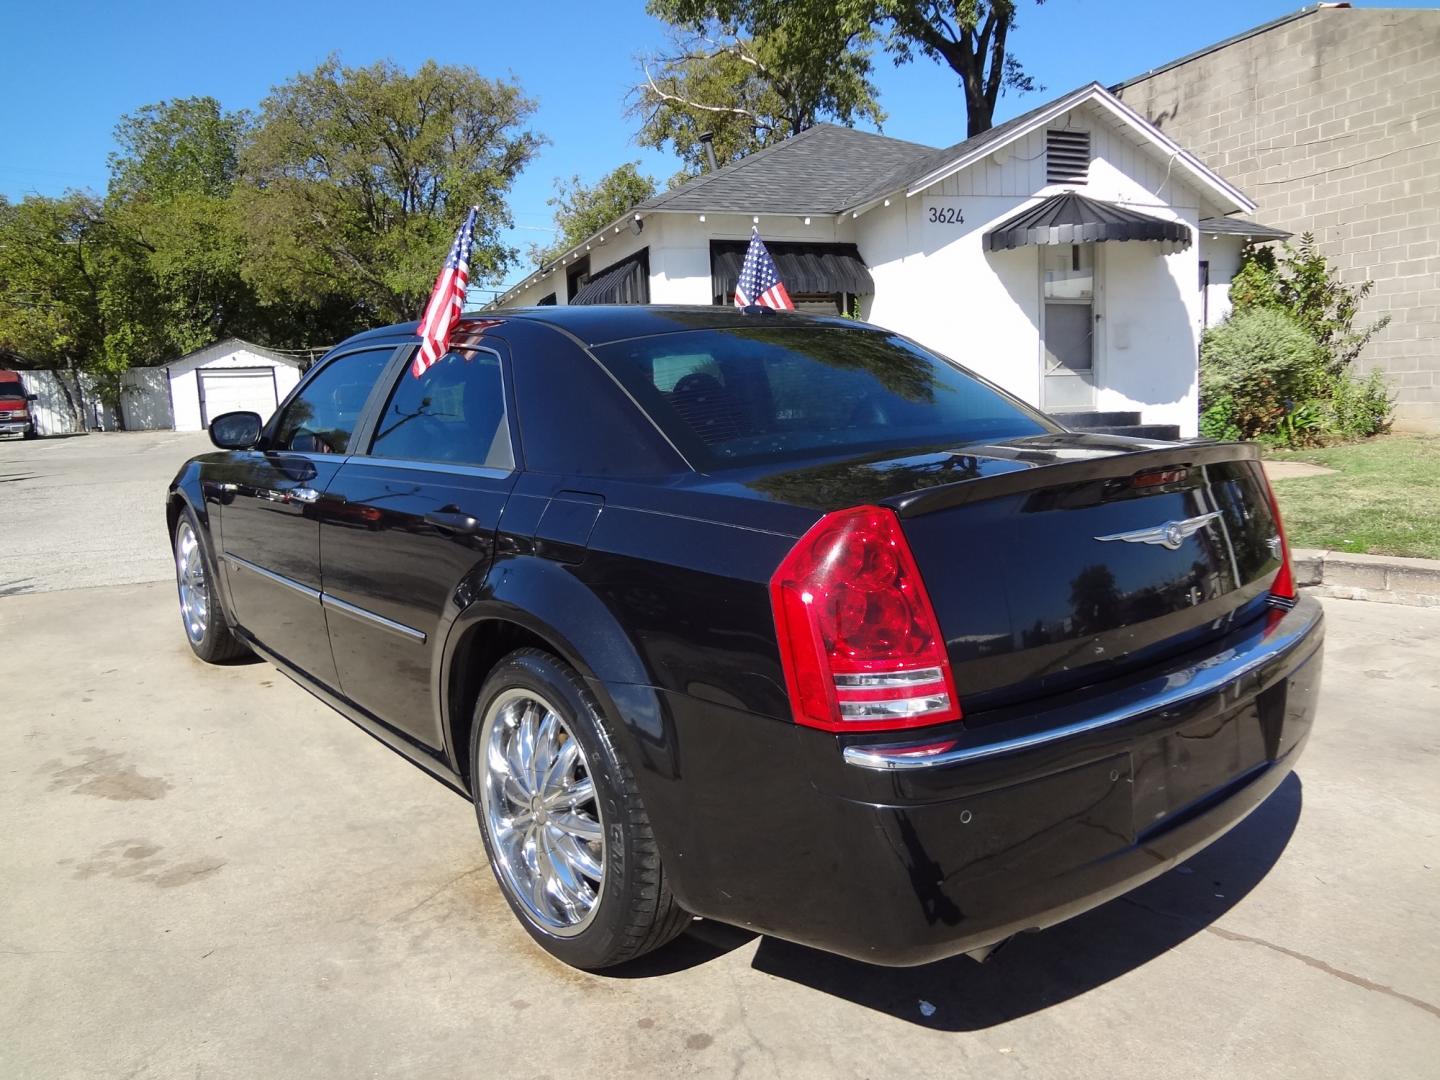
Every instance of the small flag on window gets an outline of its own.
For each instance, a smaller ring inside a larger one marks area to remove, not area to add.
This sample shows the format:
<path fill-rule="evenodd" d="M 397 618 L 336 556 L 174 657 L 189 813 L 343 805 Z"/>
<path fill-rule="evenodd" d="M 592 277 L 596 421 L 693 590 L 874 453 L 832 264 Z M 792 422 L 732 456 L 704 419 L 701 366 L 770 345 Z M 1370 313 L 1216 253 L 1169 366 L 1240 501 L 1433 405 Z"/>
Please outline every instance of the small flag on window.
<path fill-rule="evenodd" d="M 478 207 L 471 207 L 460 229 L 439 274 L 431 296 L 417 330 L 423 342 L 411 365 L 411 373 L 418 378 L 448 351 L 451 333 L 463 310 L 468 283 L 469 261 L 473 246 Z"/>
<path fill-rule="evenodd" d="M 794 305 L 779 275 L 777 267 L 760 237 L 756 227 L 752 227 L 752 237 L 740 272 L 734 297 L 734 305 L 738 307 L 757 305 L 779 310 L 794 310 Z"/>

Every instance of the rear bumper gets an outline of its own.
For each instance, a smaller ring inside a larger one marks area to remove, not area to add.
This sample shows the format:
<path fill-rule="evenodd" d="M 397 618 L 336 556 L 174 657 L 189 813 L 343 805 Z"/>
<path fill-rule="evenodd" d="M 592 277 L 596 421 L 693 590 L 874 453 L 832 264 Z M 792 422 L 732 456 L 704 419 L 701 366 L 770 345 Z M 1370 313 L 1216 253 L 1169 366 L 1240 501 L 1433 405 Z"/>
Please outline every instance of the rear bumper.
<path fill-rule="evenodd" d="M 1290 773 L 1310 731 L 1321 669 L 1324 618 L 1316 600 L 1304 598 L 1266 633 L 1258 625 L 1125 689 L 1076 695 L 1045 711 L 951 734 L 955 745 L 894 769 L 851 752 L 826 733 L 794 728 L 792 741 L 771 743 L 765 772 L 748 785 L 740 777 L 709 776 L 692 754 L 689 784 L 728 786 L 728 800 L 718 791 L 693 793 L 674 859 L 677 894 L 695 912 L 873 963 L 909 966 L 984 948 L 1023 930 L 1042 928 L 1086 911 L 1158 875 L 1224 834 L 1264 800 Z M 770 770 L 789 771 L 789 790 Z"/>

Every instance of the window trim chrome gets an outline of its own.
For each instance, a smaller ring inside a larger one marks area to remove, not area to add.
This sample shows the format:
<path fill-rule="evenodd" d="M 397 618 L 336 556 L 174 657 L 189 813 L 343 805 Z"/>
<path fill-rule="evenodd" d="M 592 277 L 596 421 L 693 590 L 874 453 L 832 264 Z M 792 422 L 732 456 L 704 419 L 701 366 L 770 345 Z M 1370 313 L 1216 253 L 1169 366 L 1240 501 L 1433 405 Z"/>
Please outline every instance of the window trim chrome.
<path fill-rule="evenodd" d="M 346 466 L 366 465 L 385 468 L 414 470 L 481 477 L 491 479 L 505 479 L 511 477 L 518 469 L 503 469 L 498 467 L 386 457 L 375 457 L 368 454 L 355 454 L 346 459 Z"/>

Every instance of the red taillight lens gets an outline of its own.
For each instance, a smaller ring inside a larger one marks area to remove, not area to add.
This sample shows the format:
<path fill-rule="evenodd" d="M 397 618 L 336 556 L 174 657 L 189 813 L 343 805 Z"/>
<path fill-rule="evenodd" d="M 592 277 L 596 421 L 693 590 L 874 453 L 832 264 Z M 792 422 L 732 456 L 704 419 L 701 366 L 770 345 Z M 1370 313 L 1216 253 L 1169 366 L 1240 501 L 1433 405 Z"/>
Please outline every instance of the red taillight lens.
<path fill-rule="evenodd" d="M 1289 548 L 1273 486 L 1266 476 L 1265 483 L 1280 550 L 1281 566 L 1272 584 L 1271 591 L 1271 598 L 1287 606 L 1293 605 L 1297 596 Z"/>
<path fill-rule="evenodd" d="M 832 731 L 871 731 L 907 728 L 959 719 L 961 714 L 940 629 L 916 565 L 894 512 L 878 507 L 861 507 L 827 514 L 802 537 L 781 564 L 770 581 L 772 605 L 787 685 L 797 723 Z"/>

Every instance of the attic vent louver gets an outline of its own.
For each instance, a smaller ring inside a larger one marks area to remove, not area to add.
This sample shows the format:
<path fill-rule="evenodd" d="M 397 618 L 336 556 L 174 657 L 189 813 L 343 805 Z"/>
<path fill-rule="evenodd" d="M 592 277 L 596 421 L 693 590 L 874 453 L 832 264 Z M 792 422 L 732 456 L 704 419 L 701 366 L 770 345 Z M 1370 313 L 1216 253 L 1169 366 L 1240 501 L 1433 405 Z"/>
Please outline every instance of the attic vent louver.
<path fill-rule="evenodd" d="M 1090 133 L 1083 131 L 1061 130 L 1047 130 L 1046 135 L 1046 162 L 1048 183 L 1084 183 L 1087 179 L 1090 160 Z"/>

